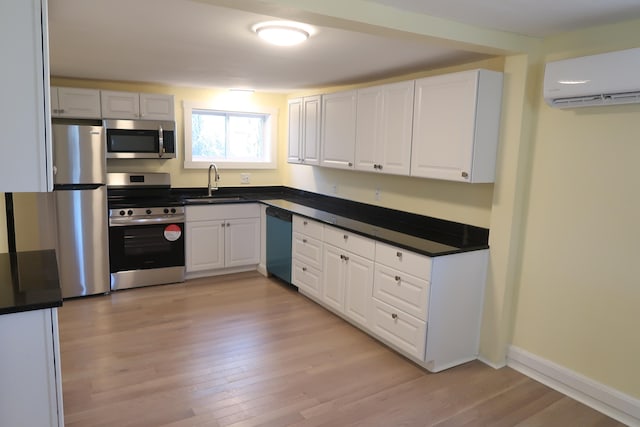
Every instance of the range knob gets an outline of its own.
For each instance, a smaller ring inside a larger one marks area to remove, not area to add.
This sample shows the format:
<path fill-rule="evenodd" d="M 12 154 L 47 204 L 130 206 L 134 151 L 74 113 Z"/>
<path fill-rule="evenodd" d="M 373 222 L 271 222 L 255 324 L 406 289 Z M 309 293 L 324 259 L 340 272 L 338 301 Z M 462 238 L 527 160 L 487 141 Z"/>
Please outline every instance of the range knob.
<path fill-rule="evenodd" d="M 131 216 L 132 214 L 133 216 L 133 211 L 132 210 L 128 210 L 127 213 L 127 215 Z"/>
<path fill-rule="evenodd" d="M 125 215 L 125 211 L 124 210 L 120 210 L 122 211 L 119 211 L 119 215 L 124 216 Z"/>
<path fill-rule="evenodd" d="M 147 209 L 146 212 L 146 214 L 150 215 L 152 212 L 150 209 Z"/>
<path fill-rule="evenodd" d="M 176 209 L 174 208 L 172 208 L 171 211 L 171 213 L 176 213 Z"/>
<path fill-rule="evenodd" d="M 169 213 L 169 209 L 167 208 L 165 208 L 164 211 L 165 214 L 168 214 Z"/>

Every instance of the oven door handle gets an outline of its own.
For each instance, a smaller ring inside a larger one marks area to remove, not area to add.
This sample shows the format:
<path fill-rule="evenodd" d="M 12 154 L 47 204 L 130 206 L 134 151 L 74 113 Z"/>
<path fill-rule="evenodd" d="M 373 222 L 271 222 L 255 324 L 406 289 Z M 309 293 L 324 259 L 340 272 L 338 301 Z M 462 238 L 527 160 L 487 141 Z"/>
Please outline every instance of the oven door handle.
<path fill-rule="evenodd" d="M 142 218 L 109 218 L 109 226 L 122 226 L 141 225 L 170 224 L 183 223 L 185 219 L 183 215 L 178 215 L 170 217 Z"/>

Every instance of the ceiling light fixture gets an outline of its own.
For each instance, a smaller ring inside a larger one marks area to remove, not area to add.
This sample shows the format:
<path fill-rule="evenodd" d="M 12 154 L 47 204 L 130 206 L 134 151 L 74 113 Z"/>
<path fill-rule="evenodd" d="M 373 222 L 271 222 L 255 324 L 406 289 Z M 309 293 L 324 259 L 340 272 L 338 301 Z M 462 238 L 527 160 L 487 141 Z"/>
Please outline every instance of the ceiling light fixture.
<path fill-rule="evenodd" d="M 270 21 L 257 24 L 251 29 L 262 39 L 272 44 L 279 46 L 293 46 L 301 43 L 307 40 L 311 34 L 304 24 L 286 21 Z"/>

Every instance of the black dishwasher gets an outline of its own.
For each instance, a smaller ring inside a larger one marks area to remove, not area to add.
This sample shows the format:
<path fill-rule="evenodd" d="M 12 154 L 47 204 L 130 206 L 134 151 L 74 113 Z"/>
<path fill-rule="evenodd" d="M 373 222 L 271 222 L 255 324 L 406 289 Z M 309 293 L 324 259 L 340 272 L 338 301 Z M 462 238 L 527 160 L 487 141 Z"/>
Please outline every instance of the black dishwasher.
<path fill-rule="evenodd" d="M 266 235 L 266 244 L 267 272 L 276 277 L 291 285 L 291 267 L 292 245 L 292 214 L 288 211 L 270 206 L 266 208 L 266 220 L 267 224 Z"/>

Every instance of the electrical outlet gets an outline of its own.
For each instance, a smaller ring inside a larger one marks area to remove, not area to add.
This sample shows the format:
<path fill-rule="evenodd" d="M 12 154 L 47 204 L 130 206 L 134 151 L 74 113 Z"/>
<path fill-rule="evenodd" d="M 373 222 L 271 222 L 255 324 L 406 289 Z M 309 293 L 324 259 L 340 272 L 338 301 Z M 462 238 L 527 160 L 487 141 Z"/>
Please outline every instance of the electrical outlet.
<path fill-rule="evenodd" d="M 375 193 L 374 197 L 376 201 L 379 201 L 381 196 L 381 193 L 379 188 L 377 188 L 375 189 Z"/>
<path fill-rule="evenodd" d="M 248 173 L 242 173 L 240 174 L 241 184 L 249 184 L 250 182 L 250 174 Z"/>

